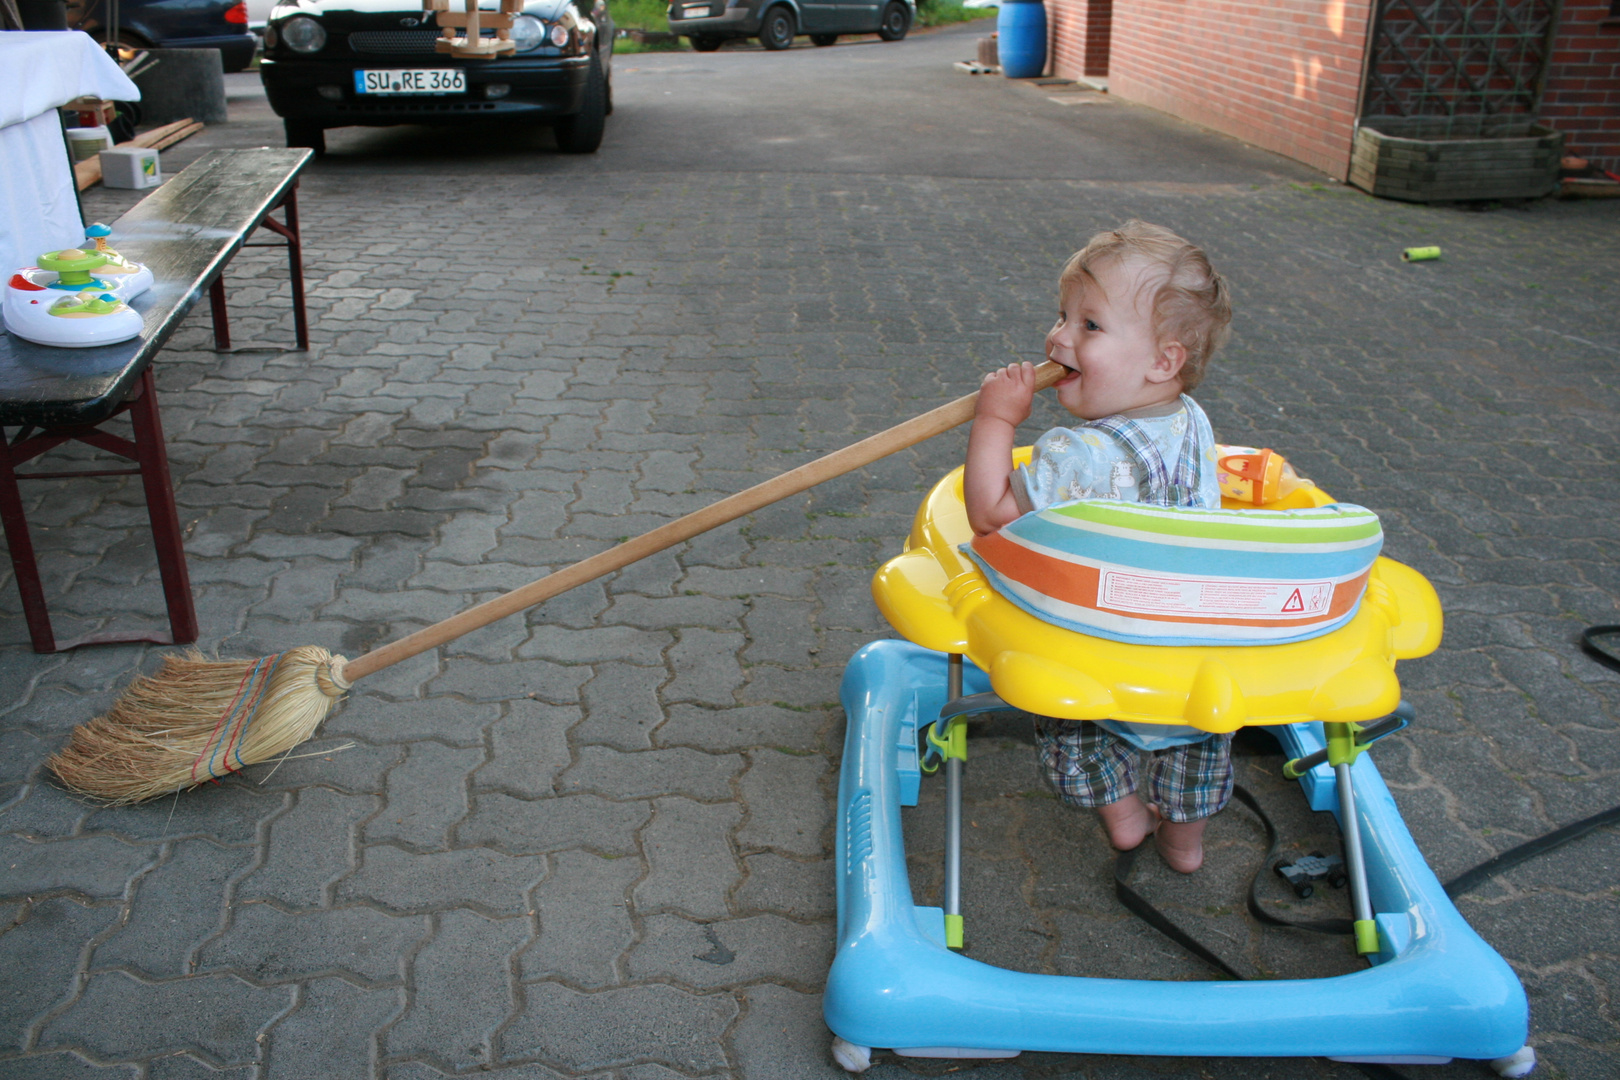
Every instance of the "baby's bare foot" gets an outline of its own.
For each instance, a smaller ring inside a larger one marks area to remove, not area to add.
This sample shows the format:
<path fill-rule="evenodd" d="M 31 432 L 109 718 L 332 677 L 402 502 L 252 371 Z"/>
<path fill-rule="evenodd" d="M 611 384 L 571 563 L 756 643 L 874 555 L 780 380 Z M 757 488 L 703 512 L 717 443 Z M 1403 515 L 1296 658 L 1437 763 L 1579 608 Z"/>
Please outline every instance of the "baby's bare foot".
<path fill-rule="evenodd" d="M 1203 859 L 1202 838 L 1207 818 L 1178 824 L 1167 820 L 1160 823 L 1156 831 L 1157 848 L 1161 857 L 1172 869 L 1185 874 L 1192 873 L 1201 867 Z"/>
<path fill-rule="evenodd" d="M 1113 847 L 1121 851 L 1132 850 L 1141 844 L 1147 836 L 1152 834 L 1159 823 L 1159 816 L 1153 808 L 1143 803 L 1134 792 L 1117 801 L 1098 808 L 1098 812 L 1104 824 Z"/>

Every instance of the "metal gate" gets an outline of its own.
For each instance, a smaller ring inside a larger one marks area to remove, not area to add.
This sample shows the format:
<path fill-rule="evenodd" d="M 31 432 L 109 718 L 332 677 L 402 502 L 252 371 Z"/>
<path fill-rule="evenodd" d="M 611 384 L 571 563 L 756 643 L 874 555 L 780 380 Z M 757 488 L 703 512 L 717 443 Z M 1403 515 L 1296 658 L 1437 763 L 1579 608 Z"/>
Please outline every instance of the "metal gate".
<path fill-rule="evenodd" d="M 1422 128 L 1437 135 L 1480 136 L 1520 134 L 1532 124 L 1539 104 L 1558 13 L 1558 0 L 1379 0 L 1368 52 L 1360 112 L 1364 121 L 1409 118 L 1405 128 Z"/>

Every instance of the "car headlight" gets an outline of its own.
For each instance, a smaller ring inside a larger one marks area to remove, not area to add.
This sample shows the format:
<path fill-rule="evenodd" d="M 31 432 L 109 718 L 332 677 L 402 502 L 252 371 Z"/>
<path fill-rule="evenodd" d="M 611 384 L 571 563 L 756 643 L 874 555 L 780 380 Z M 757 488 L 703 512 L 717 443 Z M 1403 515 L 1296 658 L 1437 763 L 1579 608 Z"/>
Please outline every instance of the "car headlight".
<path fill-rule="evenodd" d="M 559 22 L 551 26 L 548 36 L 551 44 L 559 48 L 566 48 L 570 39 L 570 30 Z"/>
<path fill-rule="evenodd" d="M 281 24 L 280 31 L 281 40 L 292 50 L 299 53 L 312 54 L 323 48 L 327 41 L 327 34 L 321 24 L 307 16 L 296 16 Z"/>
<path fill-rule="evenodd" d="M 516 45 L 516 50 L 521 53 L 529 52 L 538 47 L 544 42 L 545 28 L 541 20 L 532 15 L 520 14 L 515 17 L 508 33 L 510 38 Z"/>

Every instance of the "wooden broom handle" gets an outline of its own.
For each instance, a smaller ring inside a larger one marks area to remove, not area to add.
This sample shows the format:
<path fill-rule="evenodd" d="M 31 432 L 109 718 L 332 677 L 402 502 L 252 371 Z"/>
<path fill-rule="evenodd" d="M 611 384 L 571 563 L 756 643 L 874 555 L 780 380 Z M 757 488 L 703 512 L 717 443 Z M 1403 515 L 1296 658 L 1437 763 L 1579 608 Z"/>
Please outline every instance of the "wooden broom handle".
<path fill-rule="evenodd" d="M 342 678 L 350 682 L 448 642 L 745 515 L 961 425 L 973 417 L 978 396 L 975 392 L 761 483 L 462 612 L 345 663 Z M 1047 389 L 1067 372 L 1064 368 L 1048 360 L 1037 368 L 1037 390 Z"/>

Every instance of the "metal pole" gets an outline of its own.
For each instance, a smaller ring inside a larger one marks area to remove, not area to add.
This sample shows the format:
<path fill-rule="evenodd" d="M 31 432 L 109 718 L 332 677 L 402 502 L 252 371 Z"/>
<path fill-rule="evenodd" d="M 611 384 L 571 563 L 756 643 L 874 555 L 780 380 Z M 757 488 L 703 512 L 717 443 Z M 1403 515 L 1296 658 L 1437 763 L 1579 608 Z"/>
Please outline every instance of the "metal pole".
<path fill-rule="evenodd" d="M 1347 762 L 1334 766 L 1340 805 L 1340 822 L 1353 911 L 1357 952 L 1362 955 L 1379 951 L 1376 928 L 1370 899 L 1362 841 L 1351 772 L 1352 764 Z"/>
<path fill-rule="evenodd" d="M 962 925 L 960 900 L 962 792 L 963 761 L 955 755 L 947 754 L 945 763 L 946 795 L 945 820 L 946 827 L 943 902 L 948 946 L 959 949 L 962 945 Z M 962 655 L 950 654 L 948 664 L 948 701 L 954 701 L 962 697 Z"/>

